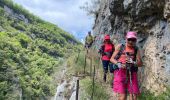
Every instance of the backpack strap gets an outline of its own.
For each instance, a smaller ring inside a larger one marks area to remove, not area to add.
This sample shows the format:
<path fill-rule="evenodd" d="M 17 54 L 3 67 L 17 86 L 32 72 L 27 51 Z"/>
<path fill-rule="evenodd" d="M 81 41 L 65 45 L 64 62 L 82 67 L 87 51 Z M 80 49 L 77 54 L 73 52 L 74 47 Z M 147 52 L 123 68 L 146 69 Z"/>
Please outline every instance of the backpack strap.
<path fill-rule="evenodd" d="M 125 45 L 123 44 L 121 44 L 120 49 L 118 53 L 115 58 L 117 61 L 119 59 L 125 49 Z M 135 48 L 134 55 L 135 56 L 133 60 L 136 61 L 137 51 L 138 53 L 138 47 L 136 46 L 135 46 L 134 50 Z"/>
<path fill-rule="evenodd" d="M 115 50 L 115 47 L 113 43 L 112 45 L 112 52 L 116 51 Z"/>
<path fill-rule="evenodd" d="M 123 44 L 121 44 L 120 49 L 118 53 L 115 57 L 116 60 L 118 60 L 123 53 L 123 52 L 125 49 L 125 45 Z M 138 47 L 136 46 L 135 46 L 134 50 L 135 48 L 134 55 L 135 56 L 133 60 L 136 61 L 137 54 L 138 50 Z M 138 68 L 136 67 L 134 67 L 132 68 L 131 69 L 132 72 L 137 72 L 138 70 Z M 118 69 L 119 68 L 114 68 L 114 70 Z"/>
<path fill-rule="evenodd" d="M 116 60 L 118 60 L 122 54 L 125 49 L 125 45 L 123 44 L 121 44 L 120 49 L 118 53 L 115 57 Z"/>
<path fill-rule="evenodd" d="M 136 45 L 135 47 L 134 50 L 135 48 L 134 53 L 134 59 L 132 60 L 136 61 L 137 56 L 138 48 Z"/>
<path fill-rule="evenodd" d="M 133 61 L 136 61 L 137 57 L 138 48 L 139 47 L 135 46 L 134 51 L 134 57 Z M 135 67 L 131 67 L 131 72 L 137 72 L 138 71 L 138 67 L 133 66 Z"/>

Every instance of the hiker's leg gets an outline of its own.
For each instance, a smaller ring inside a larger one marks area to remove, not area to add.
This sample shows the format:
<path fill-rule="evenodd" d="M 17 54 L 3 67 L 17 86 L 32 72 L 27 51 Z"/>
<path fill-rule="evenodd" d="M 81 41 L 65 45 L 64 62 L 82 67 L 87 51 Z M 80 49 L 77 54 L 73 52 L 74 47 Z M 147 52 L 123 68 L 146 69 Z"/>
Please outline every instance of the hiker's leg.
<path fill-rule="evenodd" d="M 130 94 L 129 99 L 130 100 L 137 100 L 137 95 L 135 94 L 131 95 L 133 94 Z"/>
<path fill-rule="evenodd" d="M 104 60 L 102 60 L 104 73 L 103 79 L 106 83 L 106 79 L 108 70 L 108 61 Z"/>
<path fill-rule="evenodd" d="M 92 43 L 89 43 L 88 47 L 91 48 L 92 47 Z"/>
<path fill-rule="evenodd" d="M 113 90 L 115 93 L 119 93 L 118 100 L 126 100 L 126 94 L 127 84 L 125 84 L 126 76 L 126 70 L 122 69 L 118 69 L 120 70 L 115 70 L 114 73 Z"/>
<path fill-rule="evenodd" d="M 107 73 L 108 69 L 108 62 L 106 60 L 102 60 L 103 68 L 103 72 L 106 73 Z"/>
<path fill-rule="evenodd" d="M 110 79 L 107 77 L 108 70 L 109 68 L 108 69 L 109 66 L 109 62 L 111 61 L 106 61 L 106 63 L 105 67 L 106 65 L 105 69 L 106 79 Z M 109 76 L 109 75 L 108 74 L 108 76 Z"/>
<path fill-rule="evenodd" d="M 130 100 L 135 100 L 137 99 L 137 95 L 140 94 L 138 83 L 137 76 L 137 72 L 133 72 L 132 75 L 132 82 L 131 84 L 129 80 L 128 85 L 128 90 L 130 94 Z M 133 94 L 133 95 L 132 96 L 132 94 Z M 132 98 L 133 96 L 133 99 Z"/>
<path fill-rule="evenodd" d="M 85 46 L 86 48 L 86 52 L 88 55 L 89 49 L 89 44 L 88 43 L 84 44 L 87 46 Z"/>
<path fill-rule="evenodd" d="M 119 94 L 118 100 L 126 100 L 126 94 Z"/>
<path fill-rule="evenodd" d="M 112 64 L 109 60 L 109 69 L 111 74 L 113 74 L 114 69 L 113 68 L 113 62 Z"/>
<path fill-rule="evenodd" d="M 109 79 L 111 87 L 113 88 L 113 76 L 114 78 L 113 73 L 113 65 L 109 60 L 109 68 L 110 72 Z"/>

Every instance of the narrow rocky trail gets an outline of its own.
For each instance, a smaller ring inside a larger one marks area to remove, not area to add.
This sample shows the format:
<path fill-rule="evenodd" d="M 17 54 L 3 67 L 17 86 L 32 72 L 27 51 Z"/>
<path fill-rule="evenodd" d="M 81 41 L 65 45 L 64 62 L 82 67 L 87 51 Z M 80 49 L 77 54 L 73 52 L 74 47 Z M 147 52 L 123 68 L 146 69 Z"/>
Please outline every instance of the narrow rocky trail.
<path fill-rule="evenodd" d="M 105 89 L 108 95 L 109 95 L 109 99 L 107 100 L 118 100 L 116 94 L 114 94 L 111 84 L 111 76 L 108 72 L 107 77 L 107 81 L 105 82 L 103 81 L 102 72 L 101 72 L 97 70 L 97 75 L 96 73 L 97 82 L 98 80 L 100 84 L 101 82 L 101 84 Z"/>
<path fill-rule="evenodd" d="M 88 55 L 90 57 L 91 56 L 95 57 L 92 59 L 97 58 L 99 60 L 98 64 L 96 66 L 95 80 L 99 82 L 102 86 L 103 87 L 104 87 L 106 91 L 109 96 L 109 99 L 107 100 L 117 100 L 117 98 L 113 91 L 111 84 L 111 80 L 113 81 L 113 79 L 111 79 L 111 77 L 111 73 L 107 73 L 107 80 L 105 83 L 103 80 L 103 69 L 101 68 L 103 68 L 101 59 L 97 53 L 95 52 L 97 51 L 90 51 Z"/>

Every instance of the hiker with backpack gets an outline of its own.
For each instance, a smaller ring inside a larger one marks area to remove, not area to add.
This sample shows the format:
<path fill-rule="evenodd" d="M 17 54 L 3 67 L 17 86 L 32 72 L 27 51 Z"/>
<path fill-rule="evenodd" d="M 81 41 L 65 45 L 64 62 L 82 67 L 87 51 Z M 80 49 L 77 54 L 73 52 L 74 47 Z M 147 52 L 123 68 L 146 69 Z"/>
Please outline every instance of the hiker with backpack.
<path fill-rule="evenodd" d="M 139 49 L 138 48 L 136 45 L 137 39 L 137 33 L 135 32 L 128 32 L 126 35 L 126 43 L 124 44 L 119 44 L 115 49 L 115 51 L 112 56 L 110 60 L 110 61 L 116 65 L 117 66 L 113 66 L 116 67 L 114 71 L 113 89 L 114 92 L 119 94 L 118 100 L 126 100 L 127 95 L 127 91 L 129 92 L 130 96 L 130 100 L 137 100 L 137 95 L 140 93 L 138 83 L 137 75 L 138 67 L 140 67 L 142 66 L 142 62 Z"/>
<path fill-rule="evenodd" d="M 85 48 L 87 49 L 91 47 L 93 43 L 93 36 L 91 35 L 91 31 L 89 31 L 88 34 L 85 39 Z"/>
<path fill-rule="evenodd" d="M 103 79 L 105 83 L 106 81 L 108 69 L 108 66 L 110 71 L 112 74 L 113 72 L 113 68 L 112 70 L 113 66 L 113 65 L 114 64 L 110 63 L 110 59 L 115 49 L 114 44 L 112 44 L 112 42 L 110 40 L 110 36 L 109 35 L 105 35 L 104 38 L 104 42 L 100 49 L 99 48 L 99 52 L 102 56 L 101 60 L 102 59 L 103 68 L 104 72 Z"/>

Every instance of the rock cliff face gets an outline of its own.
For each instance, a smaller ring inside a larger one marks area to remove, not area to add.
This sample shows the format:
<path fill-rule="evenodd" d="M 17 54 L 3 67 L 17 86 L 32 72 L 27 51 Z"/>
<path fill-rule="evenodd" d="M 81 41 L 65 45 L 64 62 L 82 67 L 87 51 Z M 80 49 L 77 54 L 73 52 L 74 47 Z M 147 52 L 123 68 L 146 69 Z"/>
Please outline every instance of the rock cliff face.
<path fill-rule="evenodd" d="M 4 12 L 5 11 L 7 16 L 9 16 L 14 19 L 17 19 L 23 21 L 24 21 L 27 25 L 29 21 L 28 20 L 24 15 L 20 14 L 13 13 L 15 12 L 7 6 L 5 4 L 4 8 Z"/>
<path fill-rule="evenodd" d="M 100 7 L 100 8 L 96 16 L 95 23 L 94 28 L 93 26 L 93 31 L 96 36 L 96 43 L 97 47 L 101 45 L 102 39 L 105 34 L 110 34 L 115 44 L 122 42 L 123 39 L 127 31 L 131 31 L 129 30 L 136 31 L 138 34 L 138 45 L 141 49 L 142 52 L 144 65 L 143 66 L 140 70 L 139 73 L 139 77 L 140 85 L 141 89 L 147 89 L 154 93 L 158 94 L 163 91 L 166 91 L 166 87 L 170 87 L 170 0 L 101 0 Z"/>

